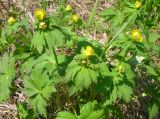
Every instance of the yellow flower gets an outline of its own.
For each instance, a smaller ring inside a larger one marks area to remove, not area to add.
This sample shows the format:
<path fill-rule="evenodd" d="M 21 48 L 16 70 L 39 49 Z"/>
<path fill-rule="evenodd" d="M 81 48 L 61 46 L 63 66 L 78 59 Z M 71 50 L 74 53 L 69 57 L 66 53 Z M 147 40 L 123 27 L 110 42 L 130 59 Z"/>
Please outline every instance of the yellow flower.
<path fill-rule="evenodd" d="M 142 3 L 140 1 L 136 1 L 135 4 L 135 8 L 138 9 L 141 7 L 142 7 Z"/>
<path fill-rule="evenodd" d="M 117 68 L 118 72 L 120 73 L 124 73 L 125 69 L 126 68 L 122 65 L 119 65 Z"/>
<path fill-rule="evenodd" d="M 8 20 L 8 24 L 11 25 L 13 25 L 16 21 L 17 20 L 13 17 L 10 17 Z"/>
<path fill-rule="evenodd" d="M 34 15 L 36 19 L 37 18 L 39 20 L 43 20 L 45 18 L 46 14 L 46 12 L 45 11 L 41 9 L 38 9 L 34 11 Z"/>
<path fill-rule="evenodd" d="M 143 40 L 143 38 L 141 34 L 140 30 L 137 29 L 132 31 L 132 36 L 133 40 L 137 41 L 138 42 L 142 42 Z"/>
<path fill-rule="evenodd" d="M 77 14 L 76 14 L 72 16 L 72 21 L 76 23 L 80 20 L 80 16 Z"/>
<path fill-rule="evenodd" d="M 71 11 L 72 10 L 72 6 L 71 5 L 67 5 L 65 9 L 65 11 Z"/>
<path fill-rule="evenodd" d="M 85 48 L 83 52 L 86 57 L 89 57 L 94 55 L 94 51 L 92 47 L 91 46 L 87 46 L 86 49 Z"/>
<path fill-rule="evenodd" d="M 47 26 L 45 22 L 41 22 L 39 25 L 39 28 L 42 29 L 46 29 L 47 27 Z"/>

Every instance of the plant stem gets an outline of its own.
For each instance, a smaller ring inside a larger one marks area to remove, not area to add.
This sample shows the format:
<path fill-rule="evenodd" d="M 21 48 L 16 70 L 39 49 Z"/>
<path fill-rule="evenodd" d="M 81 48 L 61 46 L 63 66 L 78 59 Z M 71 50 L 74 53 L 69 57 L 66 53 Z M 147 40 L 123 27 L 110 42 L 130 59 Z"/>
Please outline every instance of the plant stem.
<path fill-rule="evenodd" d="M 53 52 L 56 63 L 57 67 L 59 66 L 57 55 L 54 47 L 53 48 Z"/>
<path fill-rule="evenodd" d="M 87 26 L 88 29 L 89 27 L 93 22 L 94 18 L 96 14 L 96 10 L 100 0 L 96 0 L 96 2 L 92 10 L 92 12 L 89 19 Z"/>
<path fill-rule="evenodd" d="M 57 87 L 56 100 L 57 108 L 61 109 L 61 104 L 60 91 L 60 86 L 58 84 Z"/>

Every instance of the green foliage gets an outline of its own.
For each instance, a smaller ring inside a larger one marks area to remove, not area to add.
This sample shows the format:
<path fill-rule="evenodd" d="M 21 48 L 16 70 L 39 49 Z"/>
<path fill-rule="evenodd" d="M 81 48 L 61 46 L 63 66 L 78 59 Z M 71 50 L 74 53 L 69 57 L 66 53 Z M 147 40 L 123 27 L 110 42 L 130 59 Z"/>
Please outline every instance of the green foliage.
<path fill-rule="evenodd" d="M 68 67 L 66 71 L 66 79 L 67 83 L 69 81 L 71 81 L 72 85 L 76 86 L 75 87 L 75 90 L 78 91 L 82 91 L 84 89 L 88 89 L 91 85 L 93 83 L 97 83 L 97 80 L 99 73 L 97 68 L 99 68 L 95 65 L 90 64 L 93 66 L 87 66 L 87 64 L 86 64 L 88 61 L 83 60 L 79 62 L 78 59 L 76 62 L 76 59 L 72 61 L 68 66 Z"/>
<path fill-rule="evenodd" d="M 69 112 L 65 111 L 61 112 L 59 112 L 57 117 L 55 118 L 58 119 L 77 119 L 77 117 L 73 114 Z"/>
<path fill-rule="evenodd" d="M 159 108 L 157 103 L 153 102 L 154 103 L 150 104 L 148 108 L 149 112 L 149 119 L 153 119 L 156 115 L 157 117 L 157 115 L 159 112 Z"/>
<path fill-rule="evenodd" d="M 12 52 L 11 54 L 5 53 L 4 54 L 0 59 L 0 67 L 1 65 L 0 72 L 0 94 L 1 92 L 0 102 L 7 101 L 8 98 L 9 100 L 12 89 L 11 91 L 12 87 L 13 88 L 12 86 L 13 80 L 15 77 L 15 71 L 14 67 L 15 61 L 15 57 L 14 59 Z"/>
<path fill-rule="evenodd" d="M 94 119 L 92 118 L 99 119 L 105 119 L 104 110 L 103 109 L 99 109 L 98 104 L 97 106 L 97 102 L 88 102 L 87 104 L 83 105 L 81 109 L 80 110 L 80 117 L 79 115 L 80 119 Z"/>
<path fill-rule="evenodd" d="M 36 110 L 41 114 L 42 114 L 46 117 L 47 116 L 46 111 L 47 101 L 49 101 L 49 99 L 52 93 L 55 92 L 55 89 L 52 83 L 52 80 L 50 80 L 46 72 L 42 72 L 40 69 L 37 69 L 33 70 L 29 76 L 25 76 L 24 84 L 24 88 L 23 91 L 25 94 L 25 95 L 29 97 L 29 102 L 34 108 Z"/>
<path fill-rule="evenodd" d="M 116 70 L 112 70 L 114 71 L 110 72 L 110 77 L 108 77 L 109 75 L 103 75 L 106 77 L 102 80 L 106 79 L 104 80 L 110 84 L 111 85 L 104 85 L 106 88 L 106 90 L 108 86 L 109 89 L 105 91 L 108 91 L 104 93 L 107 97 L 106 98 L 105 105 L 108 105 L 114 103 L 119 97 L 119 99 L 123 99 L 125 102 L 129 102 L 131 99 L 134 93 L 135 81 L 134 82 L 135 76 L 135 75 L 130 66 L 131 65 L 125 64 L 127 63 L 123 63 L 120 65 L 118 66 Z M 124 69 L 121 69 L 122 64 L 123 64 Z M 108 79 L 111 78 L 112 80 L 112 81 Z M 124 76 L 121 75 L 123 74 Z"/>
<path fill-rule="evenodd" d="M 47 52 L 43 54 L 35 60 L 36 56 L 35 58 L 34 56 L 29 58 L 28 61 L 24 62 L 21 67 L 22 74 L 23 73 L 29 74 L 32 70 L 33 67 L 34 69 L 34 67 L 38 69 L 45 69 L 51 74 L 57 69 L 56 62 L 54 56 L 50 51 L 45 51 Z"/>
<path fill-rule="evenodd" d="M 33 16 L 36 18 L 31 22 L 27 19 L 17 19 L 23 17 L 14 15 L 9 23 L 5 25 L 0 31 L 0 102 L 9 101 L 11 94 L 15 95 L 18 91 L 24 94 L 25 100 L 21 101 L 13 101 L 16 103 L 18 112 L 18 118 L 23 119 L 49 118 L 64 119 L 89 119 L 124 118 L 125 116 L 124 106 L 126 109 L 136 101 L 145 99 L 146 110 L 143 110 L 146 114 L 148 105 L 148 117 L 152 119 L 159 116 L 160 102 L 160 63 L 159 65 L 160 51 L 159 41 L 160 39 L 158 22 L 159 20 L 159 0 L 142 0 L 138 6 L 136 5 L 134 0 L 120 0 L 109 8 L 102 10 L 97 8 L 101 2 L 97 0 L 91 13 L 86 22 L 80 15 L 79 17 L 71 4 L 69 10 L 66 10 L 65 4 L 69 2 L 65 0 L 57 1 L 59 4 L 59 8 L 53 13 L 44 13 L 45 9 L 48 9 L 51 1 L 46 1 L 42 0 L 38 2 L 43 10 L 39 10 L 38 17 L 42 18 L 37 20 L 37 15 Z M 92 40 L 90 36 L 93 32 L 95 35 L 96 41 Z M 102 39 L 106 41 L 102 44 L 98 41 Z M 96 14 L 97 10 L 101 11 L 100 14 Z"/>
<path fill-rule="evenodd" d="M 35 119 L 36 117 L 36 116 L 33 110 L 31 109 L 27 109 L 27 105 L 25 104 L 18 103 L 17 105 L 18 113 L 19 117 L 18 115 L 19 119 Z"/>
<path fill-rule="evenodd" d="M 94 119 L 92 118 L 97 119 L 105 119 L 104 111 L 102 108 L 101 110 L 99 106 L 98 108 L 97 102 L 93 101 L 95 102 L 89 102 L 81 107 L 80 111 L 80 115 L 75 115 L 69 112 L 65 111 L 59 112 L 56 119 Z"/>
<path fill-rule="evenodd" d="M 44 33 L 39 31 L 37 32 L 35 32 L 35 33 L 32 40 L 32 47 L 36 49 L 38 52 L 39 53 L 41 54 L 43 50 L 45 45 L 45 42 Z"/>
<path fill-rule="evenodd" d="M 33 38 L 31 42 L 31 46 L 39 52 L 37 53 L 41 54 L 43 51 L 45 47 L 45 46 L 49 47 L 49 49 L 56 46 L 63 46 L 63 45 L 65 42 L 65 38 L 63 34 L 60 30 L 56 29 L 46 32 L 40 31 L 36 31 L 33 36 Z"/>

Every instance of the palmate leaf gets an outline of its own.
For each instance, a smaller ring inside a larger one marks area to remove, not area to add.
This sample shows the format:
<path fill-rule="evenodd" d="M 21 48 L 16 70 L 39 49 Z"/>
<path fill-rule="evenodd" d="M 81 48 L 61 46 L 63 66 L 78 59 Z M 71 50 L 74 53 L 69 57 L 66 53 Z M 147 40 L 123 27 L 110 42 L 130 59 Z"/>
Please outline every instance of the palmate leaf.
<path fill-rule="evenodd" d="M 39 54 L 41 54 L 43 50 L 45 45 L 47 45 L 45 43 L 44 32 L 42 31 L 36 31 L 33 36 L 32 40 L 31 41 L 31 47 L 32 47 L 37 50 Z"/>
<path fill-rule="evenodd" d="M 44 33 L 46 42 L 48 46 L 54 47 L 57 46 L 63 46 L 65 42 L 65 37 L 63 33 L 59 30 L 57 29 L 55 29 Z"/>
<path fill-rule="evenodd" d="M 37 59 L 37 62 L 35 66 L 36 68 L 45 69 L 50 73 L 48 74 L 52 74 L 53 72 L 57 67 L 54 55 L 52 55 L 54 54 L 48 51 L 46 52 Z"/>
<path fill-rule="evenodd" d="M 56 118 L 57 119 L 78 119 L 75 115 L 71 113 L 66 111 L 61 111 L 63 112 L 59 112 Z"/>
<path fill-rule="evenodd" d="M 93 69 L 86 67 L 82 65 L 80 65 L 75 61 L 73 60 L 69 65 L 66 72 L 66 81 L 69 81 L 67 82 L 71 81 L 75 86 L 77 90 L 78 91 L 82 91 L 84 89 L 88 89 L 89 87 L 89 85 L 90 87 L 92 83 L 97 83 L 98 79 L 97 80 L 99 73 L 100 72 L 97 72 Z"/>
<path fill-rule="evenodd" d="M 51 51 L 46 51 L 46 52 L 37 58 L 38 57 L 32 56 L 25 62 L 21 65 L 21 71 L 24 75 L 24 73 L 29 74 L 32 70 L 34 67 L 38 69 L 38 68 L 40 69 L 44 69 L 48 72 L 50 73 L 48 74 L 52 74 L 55 69 L 57 68 L 55 60 L 53 53 L 49 52 Z"/>
<path fill-rule="evenodd" d="M 12 80 L 14 79 L 15 75 L 15 71 L 14 66 L 15 62 L 15 58 L 11 56 L 13 55 L 10 54 L 10 55 L 6 53 L 0 58 L 0 67 L 1 65 L 0 70 L 0 94 L 1 94 L 0 98 L 0 102 L 5 101 L 10 97 L 11 89 Z"/>
<path fill-rule="evenodd" d="M 121 99 L 123 99 L 123 101 L 128 102 L 130 101 L 134 92 L 134 88 L 133 88 L 129 85 L 124 82 L 121 84 L 117 85 L 113 86 L 113 87 L 109 93 L 108 91 L 109 95 L 108 93 L 106 100 L 105 105 L 109 105 L 114 103 L 118 98 Z"/>
<path fill-rule="evenodd" d="M 124 63 L 122 63 L 125 68 L 125 71 L 123 73 L 123 77 L 119 75 L 118 74 L 114 69 L 112 72 L 112 74 L 116 74 L 112 77 L 111 77 L 113 82 L 112 87 L 108 93 L 107 96 L 105 104 L 108 105 L 114 103 L 118 98 L 124 100 L 122 101 L 129 102 L 131 100 L 133 93 L 134 95 L 135 80 L 134 81 L 135 76 L 134 72 L 132 70 L 130 65 L 126 63 L 122 62 Z M 113 73 L 114 72 L 116 73 Z"/>
<path fill-rule="evenodd" d="M 29 102 L 34 108 L 36 110 L 41 114 L 46 117 L 46 108 L 45 108 L 47 105 L 47 101 L 49 101 L 49 99 L 52 93 L 55 92 L 55 87 L 54 89 L 53 83 L 49 78 L 46 72 L 42 72 L 40 69 L 36 69 L 31 72 L 30 76 L 26 76 L 24 82 L 24 87 L 23 91 L 25 95 L 29 97 Z"/>
<path fill-rule="evenodd" d="M 95 102 L 89 102 L 83 106 L 80 110 L 80 119 L 105 119 L 104 110 L 102 109 L 98 109 L 97 102 L 93 101 Z"/>
<path fill-rule="evenodd" d="M 75 115 L 67 111 L 65 111 L 59 112 L 56 118 L 57 119 L 105 119 L 105 117 L 104 110 L 99 107 L 96 101 L 92 102 L 88 102 L 87 104 L 83 105 L 81 109 L 80 110 L 80 115 Z"/>
<path fill-rule="evenodd" d="M 133 94 L 133 88 L 130 86 L 124 83 L 125 84 L 117 86 L 117 96 L 122 99 L 126 102 L 129 102 Z"/>
<path fill-rule="evenodd" d="M 119 55 L 123 57 L 124 57 L 131 46 L 132 44 L 132 42 L 126 34 L 122 33 L 121 32 L 117 38 L 117 40 L 114 40 L 113 44 L 112 42 L 112 47 L 120 48 L 120 50 Z"/>
<path fill-rule="evenodd" d="M 35 32 L 31 41 L 31 46 L 38 51 L 39 54 L 41 54 L 44 49 L 44 46 L 48 45 L 49 49 L 50 48 L 57 46 L 63 46 L 65 42 L 65 37 L 63 33 L 59 30 L 57 29 L 53 29 L 55 30 L 47 31 L 37 31 Z"/>

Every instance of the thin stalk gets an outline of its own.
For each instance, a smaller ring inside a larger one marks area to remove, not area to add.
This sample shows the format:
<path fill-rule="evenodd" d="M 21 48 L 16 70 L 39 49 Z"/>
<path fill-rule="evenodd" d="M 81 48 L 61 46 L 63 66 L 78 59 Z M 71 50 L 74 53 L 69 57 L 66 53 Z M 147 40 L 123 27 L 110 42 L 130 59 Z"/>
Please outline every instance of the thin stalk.
<path fill-rule="evenodd" d="M 57 89 L 56 96 L 56 100 L 57 108 L 61 109 L 62 107 L 61 103 L 60 90 L 60 85 L 57 84 Z M 58 69 L 59 65 L 57 55 L 54 47 L 53 47 L 49 44 L 48 43 L 49 50 L 52 51 L 52 52 L 54 56 L 57 67 Z"/>
<path fill-rule="evenodd" d="M 56 99 L 57 108 L 61 109 L 62 107 L 61 103 L 60 90 L 60 86 L 58 84 L 57 86 Z"/>
<path fill-rule="evenodd" d="M 87 28 L 93 23 L 95 15 L 96 15 L 96 10 L 100 0 L 96 0 L 96 2 L 92 10 L 92 12 L 89 19 L 87 26 Z"/>
<path fill-rule="evenodd" d="M 61 95 L 60 90 L 60 85 L 57 84 L 57 89 L 56 96 L 56 100 L 57 108 L 61 109 L 62 108 L 61 101 L 60 93 Z M 57 67 L 58 69 L 59 65 L 57 55 L 55 49 L 55 48 L 50 46 L 50 49 L 52 49 L 54 57 L 56 62 Z"/>
<path fill-rule="evenodd" d="M 107 46 L 105 46 L 103 51 L 102 52 L 100 56 L 100 59 L 102 59 L 102 57 L 106 51 L 107 49 L 108 51 L 108 49 L 113 42 L 124 29 L 131 23 L 134 18 L 136 18 L 136 17 L 143 8 L 147 6 L 147 4 L 152 0 L 148 0 L 143 7 L 134 14 L 133 15 L 128 21 L 128 22 L 125 23 L 122 27 L 115 35 L 110 41 L 110 42 L 105 45 Z"/>
<path fill-rule="evenodd" d="M 54 46 L 53 48 L 53 52 L 54 56 L 57 66 L 58 68 L 58 64 L 59 65 L 57 56 Z"/>

